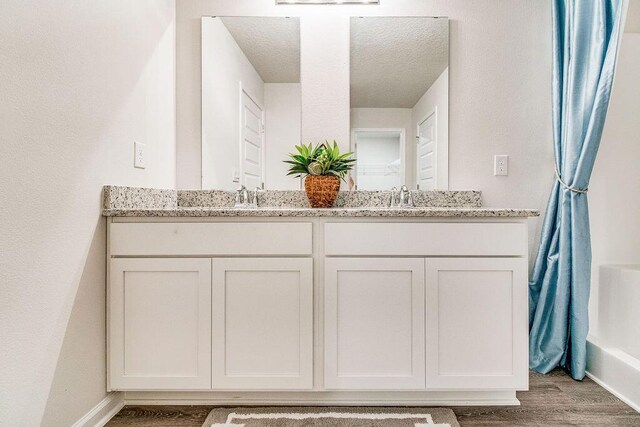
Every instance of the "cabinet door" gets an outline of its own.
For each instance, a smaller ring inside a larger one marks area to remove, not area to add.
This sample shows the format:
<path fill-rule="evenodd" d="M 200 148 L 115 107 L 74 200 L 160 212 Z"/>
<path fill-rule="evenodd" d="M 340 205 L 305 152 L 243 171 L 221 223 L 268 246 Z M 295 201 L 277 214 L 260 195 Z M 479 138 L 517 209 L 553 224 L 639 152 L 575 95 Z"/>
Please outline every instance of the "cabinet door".
<path fill-rule="evenodd" d="M 313 295 L 312 260 L 299 258 L 239 258 L 235 259 L 214 259 L 213 267 L 213 389 L 310 389 L 313 385 Z"/>
<path fill-rule="evenodd" d="M 211 330 L 211 259 L 163 259 L 111 259 L 109 303 L 109 345 L 110 385 L 112 389 L 135 389 L 158 390 L 185 389 L 209 389 L 211 385 L 210 356 Z"/>
<path fill-rule="evenodd" d="M 380 258 L 374 259 L 352 258 L 327 258 L 325 265 L 325 284 L 324 291 L 325 389 L 377 390 L 421 389 L 425 387 L 424 322 L 425 297 L 424 292 L 424 260 L 415 258 Z"/>
<path fill-rule="evenodd" d="M 427 389 L 489 389 L 511 388 L 526 389 L 528 382 L 528 346 L 527 263 L 524 258 L 435 258 L 426 260 L 427 282 Z"/>

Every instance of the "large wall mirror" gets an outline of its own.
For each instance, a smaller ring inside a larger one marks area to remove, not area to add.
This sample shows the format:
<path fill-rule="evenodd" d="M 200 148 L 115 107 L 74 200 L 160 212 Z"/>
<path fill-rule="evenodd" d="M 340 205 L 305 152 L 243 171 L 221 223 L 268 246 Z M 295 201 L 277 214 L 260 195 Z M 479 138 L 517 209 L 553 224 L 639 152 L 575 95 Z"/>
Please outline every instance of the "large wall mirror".
<path fill-rule="evenodd" d="M 351 149 L 356 153 L 357 161 L 354 179 L 359 190 L 386 190 L 406 184 L 410 188 L 423 190 L 448 189 L 448 93 L 449 23 L 447 18 L 419 17 L 352 17 L 351 22 L 351 75 L 350 80 L 351 114 Z"/>
<path fill-rule="evenodd" d="M 446 18 L 418 17 L 352 17 L 350 27 L 350 119 L 350 145 L 358 160 L 352 176 L 360 190 L 385 190 L 404 185 L 423 190 L 448 189 L 448 84 L 449 24 Z M 300 189 L 300 180 L 287 176 L 287 166 L 283 161 L 301 139 L 301 122 L 300 19 L 292 17 L 203 17 L 202 22 L 202 189 L 236 190 L 241 184 L 252 190 L 257 187 L 280 190 Z"/>
<path fill-rule="evenodd" d="M 300 181 L 286 176 L 287 166 L 282 161 L 295 144 L 300 143 L 301 109 L 300 48 L 300 22 L 298 18 L 273 17 L 203 17 L 202 22 L 202 189 L 236 190 L 241 184 L 252 190 L 257 187 L 272 189 L 299 189 Z"/>

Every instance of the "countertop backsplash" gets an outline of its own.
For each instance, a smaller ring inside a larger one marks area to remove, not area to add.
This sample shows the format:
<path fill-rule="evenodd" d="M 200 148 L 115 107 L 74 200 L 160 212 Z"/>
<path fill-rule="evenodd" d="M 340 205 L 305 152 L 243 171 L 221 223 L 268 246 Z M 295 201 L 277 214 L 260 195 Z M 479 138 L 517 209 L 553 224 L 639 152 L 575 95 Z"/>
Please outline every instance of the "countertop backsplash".
<path fill-rule="evenodd" d="M 212 190 L 176 190 L 112 186 L 104 186 L 104 210 L 141 209 L 151 209 L 202 208 L 232 208 L 235 203 L 236 191 Z M 482 192 L 474 190 L 463 191 L 411 191 L 415 207 L 434 208 L 477 208 L 482 207 Z M 354 191 L 341 191 L 335 204 L 334 208 L 381 208 L 389 206 L 391 191 L 371 191 L 358 190 Z M 258 205 L 263 208 L 310 208 L 309 204 L 304 191 L 263 190 L 258 192 Z"/>

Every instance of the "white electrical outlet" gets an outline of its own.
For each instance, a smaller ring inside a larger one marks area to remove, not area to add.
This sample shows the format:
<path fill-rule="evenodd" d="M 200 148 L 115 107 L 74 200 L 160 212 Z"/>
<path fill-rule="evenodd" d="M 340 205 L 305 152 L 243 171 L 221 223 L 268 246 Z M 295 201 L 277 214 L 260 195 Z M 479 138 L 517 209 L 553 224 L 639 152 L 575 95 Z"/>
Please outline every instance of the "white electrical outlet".
<path fill-rule="evenodd" d="M 146 145 L 142 143 L 136 141 L 134 144 L 134 168 L 146 169 Z"/>
<path fill-rule="evenodd" d="M 494 160 L 494 176 L 507 176 L 508 172 L 509 156 L 507 155 L 495 155 Z"/>

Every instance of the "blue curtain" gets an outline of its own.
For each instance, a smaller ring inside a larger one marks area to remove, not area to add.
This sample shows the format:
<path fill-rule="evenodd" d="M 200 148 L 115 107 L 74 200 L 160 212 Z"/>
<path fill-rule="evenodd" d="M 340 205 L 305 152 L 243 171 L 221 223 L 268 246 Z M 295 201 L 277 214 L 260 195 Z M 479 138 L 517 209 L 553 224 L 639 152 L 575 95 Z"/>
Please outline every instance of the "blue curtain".
<path fill-rule="evenodd" d="M 613 81 L 622 18 L 623 0 L 553 0 L 553 136 L 556 170 L 556 180 L 553 186 L 543 225 L 540 245 L 530 282 L 530 368 L 545 374 L 560 365 L 575 379 L 584 379 L 586 364 L 586 339 L 588 331 L 588 302 L 590 289 L 591 255 L 587 194 L 587 188 L 602 134 Z"/>

